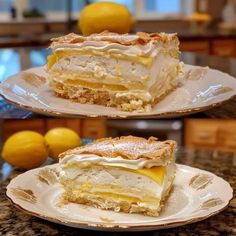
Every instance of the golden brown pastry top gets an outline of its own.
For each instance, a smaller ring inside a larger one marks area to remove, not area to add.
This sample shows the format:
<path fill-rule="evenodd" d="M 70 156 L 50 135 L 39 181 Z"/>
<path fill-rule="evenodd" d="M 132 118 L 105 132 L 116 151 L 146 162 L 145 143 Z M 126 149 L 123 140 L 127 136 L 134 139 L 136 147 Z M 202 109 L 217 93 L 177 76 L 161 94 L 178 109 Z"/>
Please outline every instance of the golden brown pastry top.
<path fill-rule="evenodd" d="M 151 33 L 139 32 L 135 34 L 137 35 L 126 34 L 120 35 L 122 34 L 113 33 L 106 31 L 103 32 L 99 34 L 93 34 L 89 36 L 85 37 L 74 33 L 71 33 L 67 35 L 51 39 L 52 42 L 51 47 L 53 47 L 62 44 L 72 44 L 81 43 L 85 41 L 103 41 L 125 45 L 127 46 L 141 44 L 139 45 L 144 45 L 152 41 L 167 43 L 174 41 L 177 43 L 179 42 L 177 35 L 177 34 L 155 33 Z"/>
<path fill-rule="evenodd" d="M 151 137 L 148 139 L 132 136 L 123 136 L 125 137 L 109 138 L 100 139 L 92 143 L 73 149 L 67 151 L 59 155 L 60 159 L 68 155 L 79 154 L 93 154 L 104 157 L 112 158 L 121 157 L 125 159 L 134 160 L 142 158 L 151 159 L 161 159 L 165 160 L 170 158 L 174 152 L 176 148 L 176 142 L 171 140 L 163 141 L 158 141 L 157 138 Z"/>

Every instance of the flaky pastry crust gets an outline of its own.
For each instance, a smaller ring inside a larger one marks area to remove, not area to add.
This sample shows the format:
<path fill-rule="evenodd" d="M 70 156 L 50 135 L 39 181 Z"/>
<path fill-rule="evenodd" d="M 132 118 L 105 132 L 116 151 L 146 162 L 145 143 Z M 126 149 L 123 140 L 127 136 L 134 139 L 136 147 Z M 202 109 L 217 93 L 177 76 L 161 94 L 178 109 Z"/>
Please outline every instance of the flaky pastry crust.
<path fill-rule="evenodd" d="M 143 158 L 148 159 L 156 159 L 165 160 L 170 158 L 174 152 L 176 148 L 176 142 L 172 140 L 162 141 L 158 141 L 158 139 L 154 137 L 151 137 L 148 139 L 132 136 L 123 136 L 125 137 L 109 138 L 100 139 L 92 143 L 88 144 L 84 146 L 69 150 L 59 155 L 60 159 L 68 155 L 79 154 L 94 154 L 106 158 L 113 158 L 120 157 L 131 160 L 135 160 Z"/>
<path fill-rule="evenodd" d="M 106 31 L 105 31 L 99 34 L 93 34 L 89 36 L 85 37 L 74 33 L 67 34 L 67 35 L 51 39 L 52 42 L 50 47 L 54 48 L 52 47 L 62 44 L 74 44 L 81 43 L 87 41 L 105 41 L 113 43 L 116 43 L 127 46 L 134 45 L 144 45 L 150 42 L 150 41 L 166 43 L 173 41 L 176 43 L 180 43 L 178 39 L 177 34 L 155 33 L 151 33 L 139 32 L 135 34 L 137 35 L 125 34 L 119 34 Z"/>

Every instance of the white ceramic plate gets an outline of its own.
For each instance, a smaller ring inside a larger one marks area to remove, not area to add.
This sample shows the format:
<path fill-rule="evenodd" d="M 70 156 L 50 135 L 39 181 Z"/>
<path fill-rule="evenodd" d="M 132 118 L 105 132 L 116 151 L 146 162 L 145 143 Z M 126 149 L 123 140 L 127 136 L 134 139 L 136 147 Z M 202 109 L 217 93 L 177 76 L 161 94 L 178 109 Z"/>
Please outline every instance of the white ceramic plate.
<path fill-rule="evenodd" d="M 46 78 L 47 74 L 44 67 L 33 68 L 29 70 L 19 73 L 9 78 L 0 84 L 0 95 L 9 102 L 21 107 L 41 114 L 54 116 L 81 117 L 122 117 L 139 118 L 143 117 L 148 118 L 164 118 L 181 116 L 206 110 L 221 104 L 236 96 L 236 79 L 220 71 L 200 67 L 185 65 L 185 71 L 178 88 L 166 97 L 149 112 L 123 112 L 113 108 L 96 105 L 79 104 L 66 99 L 55 97 L 50 89 Z"/>
<path fill-rule="evenodd" d="M 72 203 L 65 205 L 58 206 L 58 200 L 62 194 L 63 190 L 57 179 L 57 176 L 54 171 L 58 164 L 53 165 L 28 171 L 14 178 L 7 187 L 7 196 L 16 206 L 30 214 L 50 221 L 69 226 L 86 229 L 112 231 L 144 231 L 174 227 L 196 222 L 207 218 L 223 210 L 229 203 L 233 196 L 233 190 L 227 182 L 211 173 L 198 169 L 182 165 L 177 165 L 177 171 L 173 189 L 167 202 L 159 217 L 151 217 L 135 214 L 118 213 L 111 211 L 106 211 L 87 206 Z"/>

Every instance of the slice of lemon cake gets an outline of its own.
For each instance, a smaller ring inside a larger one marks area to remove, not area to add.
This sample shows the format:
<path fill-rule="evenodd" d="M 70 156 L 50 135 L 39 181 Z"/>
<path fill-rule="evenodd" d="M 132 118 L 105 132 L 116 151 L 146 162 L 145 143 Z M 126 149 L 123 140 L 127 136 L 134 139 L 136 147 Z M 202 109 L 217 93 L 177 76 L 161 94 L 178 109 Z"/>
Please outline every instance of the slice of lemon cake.
<path fill-rule="evenodd" d="M 93 206 L 102 209 L 128 213 L 138 213 L 151 216 L 158 216 L 161 209 L 164 204 L 171 189 L 175 174 L 175 154 L 176 142 L 170 140 L 162 142 L 152 137 L 147 139 L 131 136 L 125 136 L 127 137 L 102 139 L 88 145 L 71 150 L 60 155 L 59 179 L 65 191 L 64 191 L 62 199 L 66 201 Z"/>
<path fill-rule="evenodd" d="M 155 33 L 149 34 L 140 32 L 134 35 L 125 34 L 121 35 L 114 33 L 105 32 L 85 37 L 72 33 L 62 37 L 52 39 L 51 47 L 53 52 L 48 58 L 47 69 L 51 87 L 56 95 L 85 104 L 98 104 L 108 106 L 112 106 L 124 111 L 145 111 L 149 110 L 157 103 L 169 93 L 176 88 L 178 81 L 178 75 L 180 70 L 179 55 L 179 41 L 176 34 Z"/>

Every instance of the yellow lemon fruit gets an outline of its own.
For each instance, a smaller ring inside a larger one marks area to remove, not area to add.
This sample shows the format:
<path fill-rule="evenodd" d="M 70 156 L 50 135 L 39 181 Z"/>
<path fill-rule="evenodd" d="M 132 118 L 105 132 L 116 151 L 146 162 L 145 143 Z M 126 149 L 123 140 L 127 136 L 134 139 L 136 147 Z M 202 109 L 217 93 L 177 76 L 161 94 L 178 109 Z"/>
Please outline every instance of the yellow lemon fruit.
<path fill-rule="evenodd" d="M 48 152 L 46 144 L 43 136 L 40 134 L 36 132 L 32 131 L 21 131 L 14 134 L 8 138 L 4 144 L 2 152 L 2 155 L 3 159 L 13 166 L 17 167 L 21 169 L 30 169 L 35 168 L 39 166 L 46 161 L 46 160 L 48 156 Z"/>
<path fill-rule="evenodd" d="M 70 149 L 80 146 L 82 143 L 80 138 L 78 134 L 74 131 L 70 129 L 66 128 L 58 127 L 59 128 L 55 128 L 48 131 L 44 137 L 49 148 L 49 156 L 57 160 L 59 154 L 64 152 Z"/>
<path fill-rule="evenodd" d="M 81 30 L 82 34 L 86 36 L 95 33 L 99 33 L 106 30 L 113 32 L 119 33 L 121 34 L 129 32 L 133 23 L 133 19 L 131 14 L 129 12 L 127 7 L 123 5 L 111 2 L 96 2 L 87 6 L 82 10 L 80 15 L 79 26 Z"/>

